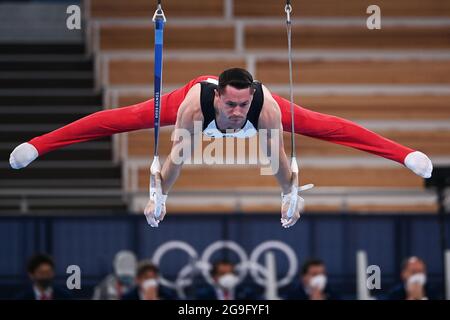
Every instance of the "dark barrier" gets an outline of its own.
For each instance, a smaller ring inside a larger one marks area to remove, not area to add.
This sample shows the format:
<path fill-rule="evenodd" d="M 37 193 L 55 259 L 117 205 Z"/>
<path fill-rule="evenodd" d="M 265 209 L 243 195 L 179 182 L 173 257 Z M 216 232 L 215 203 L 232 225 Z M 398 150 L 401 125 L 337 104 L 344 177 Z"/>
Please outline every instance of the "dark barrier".
<path fill-rule="evenodd" d="M 87 298 L 91 295 L 92 287 L 112 270 L 112 261 L 117 250 L 128 249 L 134 251 L 140 259 L 151 258 L 158 246 L 173 240 L 181 241 L 193 247 L 199 257 L 208 245 L 219 240 L 233 240 L 250 256 L 254 249 L 263 242 L 275 239 L 286 244 L 295 252 L 299 265 L 309 257 L 317 257 L 325 260 L 330 282 L 347 297 L 354 298 L 356 290 L 356 250 L 365 250 L 368 255 L 368 263 L 380 266 L 382 274 L 382 292 L 399 279 L 400 265 L 403 258 L 412 255 L 420 256 L 427 263 L 429 283 L 442 287 L 441 268 L 442 263 L 439 241 L 439 229 L 437 215 L 396 215 L 304 214 L 295 227 L 286 230 L 280 227 L 278 214 L 226 215 L 169 215 L 158 229 L 148 226 L 143 216 L 23 217 L 0 217 L 0 298 L 9 298 L 28 281 L 25 268 L 27 258 L 37 252 L 45 252 L 54 256 L 59 283 L 65 283 L 67 265 L 77 265 L 81 268 L 83 287 L 78 296 Z M 164 256 L 161 263 L 162 274 L 169 279 L 174 279 L 182 267 L 189 263 L 188 253 L 173 249 Z M 277 272 L 281 278 L 287 271 L 289 263 L 285 255 L 276 251 Z M 228 251 L 229 258 L 236 261 L 237 255 Z M 450 226 L 447 220 L 447 231 Z"/>

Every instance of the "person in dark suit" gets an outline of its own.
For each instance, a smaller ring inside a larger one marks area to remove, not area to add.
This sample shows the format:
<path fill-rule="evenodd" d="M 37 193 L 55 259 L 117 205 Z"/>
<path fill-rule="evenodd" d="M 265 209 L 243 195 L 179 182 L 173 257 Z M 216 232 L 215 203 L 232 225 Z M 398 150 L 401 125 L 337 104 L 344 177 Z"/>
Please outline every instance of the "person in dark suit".
<path fill-rule="evenodd" d="M 126 250 L 121 250 L 116 253 L 113 262 L 113 273 L 107 275 L 94 289 L 93 300 L 120 300 L 122 296 L 134 287 L 135 283 L 137 264 L 137 260 L 135 255 L 132 251 Z"/>
<path fill-rule="evenodd" d="M 159 269 L 155 265 L 150 262 L 144 261 L 139 264 L 137 269 L 136 278 L 135 280 L 136 284 L 135 288 L 126 293 L 120 300 L 177 300 L 178 298 L 174 291 L 166 287 L 162 286 L 159 282 Z"/>
<path fill-rule="evenodd" d="M 66 300 L 72 298 L 69 292 L 54 285 L 53 282 L 55 276 L 53 259 L 49 255 L 43 254 L 37 254 L 31 257 L 27 265 L 27 271 L 32 283 L 32 285 L 24 291 L 19 294 L 15 297 L 18 300 Z"/>
<path fill-rule="evenodd" d="M 401 277 L 402 283 L 395 286 L 388 292 L 387 297 L 388 300 L 434 300 L 439 298 L 435 291 L 427 284 L 426 273 L 426 264 L 421 258 L 415 256 L 407 258 L 403 261 L 401 269 Z"/>
<path fill-rule="evenodd" d="M 286 294 L 284 298 L 290 300 L 339 300 L 340 298 L 330 287 L 327 280 L 326 269 L 325 264 L 320 259 L 310 259 L 303 264 L 300 276 L 300 281 Z"/>
<path fill-rule="evenodd" d="M 255 300 L 260 298 L 256 291 L 251 288 L 251 287 L 244 284 L 238 284 L 238 278 L 235 274 L 234 265 L 230 262 L 226 260 L 221 260 L 215 262 L 210 273 L 214 283 L 213 285 L 205 284 L 196 288 L 194 294 L 194 298 L 197 300 Z"/>

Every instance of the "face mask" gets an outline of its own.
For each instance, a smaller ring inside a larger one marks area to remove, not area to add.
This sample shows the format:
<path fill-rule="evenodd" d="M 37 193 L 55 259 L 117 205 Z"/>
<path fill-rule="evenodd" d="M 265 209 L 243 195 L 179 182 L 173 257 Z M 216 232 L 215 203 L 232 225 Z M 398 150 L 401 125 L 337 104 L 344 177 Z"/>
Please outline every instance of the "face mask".
<path fill-rule="evenodd" d="M 53 279 L 49 278 L 44 278 L 40 279 L 35 279 L 35 283 L 40 287 L 44 289 L 44 290 L 50 287 L 52 284 Z"/>
<path fill-rule="evenodd" d="M 426 275 L 423 273 L 416 273 L 408 278 L 407 282 L 407 286 L 413 285 L 415 284 L 422 285 L 422 286 L 426 284 Z"/>
<path fill-rule="evenodd" d="M 231 273 L 227 273 L 219 278 L 218 280 L 218 284 L 223 288 L 228 290 L 232 289 L 237 285 L 239 280 L 238 277 Z"/>
<path fill-rule="evenodd" d="M 124 275 L 118 277 L 120 283 L 125 286 L 129 286 L 128 287 L 132 286 L 134 282 L 134 278 L 132 276 L 128 276 Z"/>
<path fill-rule="evenodd" d="M 158 281 L 155 279 L 149 279 L 145 281 L 142 284 L 142 288 L 144 291 L 150 288 L 157 287 L 158 287 Z"/>
<path fill-rule="evenodd" d="M 310 287 L 315 288 L 321 291 L 324 289 L 327 283 L 327 278 L 325 275 L 321 274 L 311 278 L 309 282 Z"/>

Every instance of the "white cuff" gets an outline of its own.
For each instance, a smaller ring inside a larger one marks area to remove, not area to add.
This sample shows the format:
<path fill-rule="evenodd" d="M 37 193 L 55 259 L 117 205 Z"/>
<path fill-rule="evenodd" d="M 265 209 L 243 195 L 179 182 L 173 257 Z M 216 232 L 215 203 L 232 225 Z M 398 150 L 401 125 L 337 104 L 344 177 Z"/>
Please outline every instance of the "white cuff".
<path fill-rule="evenodd" d="M 150 199 L 154 200 L 155 202 L 155 197 L 157 198 L 156 201 L 158 201 L 160 203 L 165 204 L 166 201 L 168 196 L 167 194 L 158 193 L 157 191 L 153 190 L 151 190 L 150 193 Z"/>
<path fill-rule="evenodd" d="M 161 203 L 165 204 L 165 203 L 167 199 L 168 195 L 162 194 L 161 193 L 159 200 L 160 202 L 161 200 Z"/>

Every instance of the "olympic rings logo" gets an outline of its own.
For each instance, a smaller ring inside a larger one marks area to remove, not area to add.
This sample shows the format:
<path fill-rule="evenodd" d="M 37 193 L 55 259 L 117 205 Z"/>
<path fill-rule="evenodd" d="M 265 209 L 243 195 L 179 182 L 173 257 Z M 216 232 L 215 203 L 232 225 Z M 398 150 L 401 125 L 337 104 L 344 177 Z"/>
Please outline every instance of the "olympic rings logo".
<path fill-rule="evenodd" d="M 266 241 L 260 244 L 253 250 L 249 257 L 241 246 L 234 241 L 224 240 L 219 240 L 209 245 L 200 256 L 194 248 L 186 242 L 180 241 L 170 241 L 158 247 L 154 253 L 151 260 L 155 265 L 159 266 L 164 255 L 170 251 L 175 250 L 180 250 L 186 252 L 189 257 L 189 263 L 182 267 L 177 274 L 175 281 L 170 281 L 160 274 L 160 284 L 176 290 L 181 298 L 185 298 L 184 289 L 192 284 L 193 275 L 200 273 L 209 284 L 213 284 L 213 280 L 210 274 L 212 267 L 210 260 L 214 253 L 219 250 L 230 250 L 237 254 L 239 258 L 239 263 L 235 264 L 235 268 L 240 284 L 249 273 L 255 283 L 265 287 L 268 281 L 271 277 L 269 266 L 257 263 L 262 254 L 267 251 L 279 250 L 287 257 L 289 266 L 285 275 L 280 279 L 274 279 L 277 289 L 290 283 L 296 275 L 298 267 L 298 261 L 295 253 L 292 248 L 283 242 L 274 240 Z"/>

